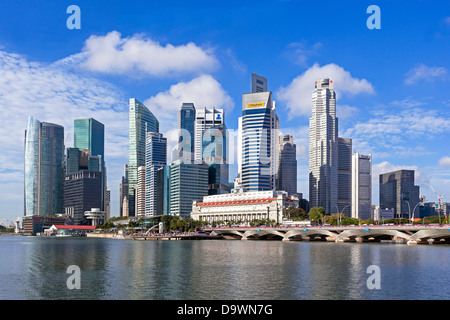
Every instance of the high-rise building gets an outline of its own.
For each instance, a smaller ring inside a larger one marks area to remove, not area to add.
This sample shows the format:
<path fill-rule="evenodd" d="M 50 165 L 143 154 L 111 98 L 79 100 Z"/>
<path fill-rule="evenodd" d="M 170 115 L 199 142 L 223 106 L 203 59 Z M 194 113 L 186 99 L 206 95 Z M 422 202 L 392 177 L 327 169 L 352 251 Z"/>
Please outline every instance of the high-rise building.
<path fill-rule="evenodd" d="M 393 208 L 395 217 L 398 218 L 408 218 L 410 211 L 412 216 L 412 211 L 419 201 L 419 186 L 416 186 L 414 180 L 414 170 L 399 170 L 397 171 L 381 174 L 379 175 L 379 202 L 381 208 Z"/>
<path fill-rule="evenodd" d="M 252 73 L 251 76 L 252 76 L 251 85 L 251 93 L 262 92 L 267 92 L 267 88 L 268 88 L 267 84 L 267 80 L 265 77 Z"/>
<path fill-rule="evenodd" d="M 349 217 L 351 216 L 352 190 L 352 140 L 347 138 L 338 138 L 338 193 L 337 208 L 332 208 L 333 212 L 337 212 L 342 213 Z"/>
<path fill-rule="evenodd" d="M 280 142 L 279 161 L 277 177 L 277 190 L 286 191 L 290 195 L 297 194 L 297 169 L 296 150 L 296 146 L 293 141 L 293 135 L 280 135 L 279 138 Z"/>
<path fill-rule="evenodd" d="M 64 170 L 64 128 L 59 125 L 40 121 L 29 115 L 24 145 L 25 149 L 24 170 L 24 215 L 54 215 L 63 212 L 63 192 Z"/>
<path fill-rule="evenodd" d="M 272 94 L 269 90 L 262 92 L 254 92 L 242 95 L 242 116 L 239 135 L 242 140 L 241 144 L 240 161 L 239 167 L 242 187 L 249 191 L 255 191 L 276 190 L 276 175 L 278 168 L 279 118 L 276 114 L 276 106 L 274 101 L 272 101 Z M 262 90 L 267 88 L 263 85 Z M 251 78 L 256 80 L 256 77 Z"/>
<path fill-rule="evenodd" d="M 84 212 L 92 209 L 93 208 L 100 208 L 102 204 L 102 199 L 100 196 L 102 189 L 102 173 L 98 171 L 81 170 L 73 173 L 66 174 L 64 180 L 64 211 L 65 215 L 70 217 L 76 225 L 87 223 L 84 219 Z"/>
<path fill-rule="evenodd" d="M 100 122 L 92 118 L 86 119 L 78 119 L 74 120 L 74 147 L 83 150 L 88 150 L 91 156 L 101 156 L 104 160 L 104 125 Z"/>
<path fill-rule="evenodd" d="M 178 127 L 179 131 L 178 152 L 178 157 L 176 158 L 182 159 L 187 163 L 191 163 L 194 161 L 195 145 L 195 122 L 196 110 L 193 103 L 183 103 L 179 111 Z"/>
<path fill-rule="evenodd" d="M 179 159 L 170 165 L 170 214 L 173 216 L 189 217 L 192 209 L 192 205 L 193 201 L 198 201 L 208 194 L 208 166 L 205 164 L 190 164 L 182 163 Z"/>
<path fill-rule="evenodd" d="M 125 216 L 124 214 L 124 206 L 123 208 L 125 198 L 128 199 L 128 193 L 129 195 L 128 186 L 128 164 L 126 164 L 124 168 L 124 174 L 122 177 L 119 192 L 119 215 L 120 217 Z M 127 214 L 126 216 L 128 216 L 128 212 Z"/>
<path fill-rule="evenodd" d="M 136 99 L 132 98 L 129 101 L 129 179 L 128 177 L 129 185 L 129 195 L 128 199 L 129 213 L 130 217 L 135 215 L 135 196 L 138 179 L 138 166 L 145 166 L 145 154 L 146 132 L 159 132 L 159 123 L 157 119 L 147 107 Z"/>
<path fill-rule="evenodd" d="M 312 116 L 309 122 L 309 199 L 310 207 L 323 207 L 326 213 L 330 213 L 337 208 L 338 192 L 338 121 L 336 115 L 336 96 L 335 96 L 333 80 L 329 79 L 321 79 L 315 82 L 315 89 L 312 95 Z"/>
<path fill-rule="evenodd" d="M 352 218 L 362 219 L 363 220 L 371 218 L 372 194 L 372 155 L 362 155 L 356 152 L 352 157 Z"/>
<path fill-rule="evenodd" d="M 209 194 L 221 194 L 229 192 L 229 169 L 227 149 L 228 142 L 227 135 L 227 129 L 224 123 L 219 125 L 215 125 L 203 131 L 202 146 L 202 161 L 209 166 L 208 191 Z"/>
<path fill-rule="evenodd" d="M 135 208 L 135 216 L 138 217 L 143 217 L 145 216 L 145 212 L 146 190 L 146 166 L 139 166 L 138 169 L 138 182 L 136 187 Z"/>
<path fill-rule="evenodd" d="M 157 203 L 161 200 L 157 198 L 157 187 L 158 189 L 157 173 L 158 169 L 166 165 L 167 163 L 167 140 L 161 133 L 148 132 L 146 139 L 146 157 L 145 190 L 145 216 L 150 217 L 158 215 L 157 212 Z"/>
<path fill-rule="evenodd" d="M 194 159 L 195 163 L 201 163 L 203 151 L 202 150 L 203 145 L 202 141 L 203 137 L 203 134 L 205 130 L 214 126 L 221 125 L 225 123 L 224 117 L 224 113 L 223 109 L 209 108 L 203 107 L 205 108 L 197 108 L 195 115 L 195 133 L 194 146 L 195 150 Z"/>
<path fill-rule="evenodd" d="M 170 172 L 171 165 L 165 165 L 157 170 L 157 216 L 167 215 L 171 214 L 170 206 L 171 198 L 171 192 L 170 185 L 171 187 Z"/>
<path fill-rule="evenodd" d="M 83 218 L 84 212 L 95 208 L 101 211 L 106 211 L 107 186 L 106 179 L 106 167 L 104 159 L 104 125 L 100 122 L 92 118 L 86 119 L 78 119 L 74 120 L 74 147 L 67 148 L 66 167 L 66 176 L 64 182 L 64 213 L 71 216 L 76 224 L 81 224 L 86 222 Z M 75 174 L 82 171 L 88 171 L 93 174 Z M 97 188 L 100 180 L 100 189 Z M 87 191 L 90 195 L 84 195 Z M 80 201 L 86 201 L 80 205 Z M 96 198 L 95 202 L 92 198 Z"/>

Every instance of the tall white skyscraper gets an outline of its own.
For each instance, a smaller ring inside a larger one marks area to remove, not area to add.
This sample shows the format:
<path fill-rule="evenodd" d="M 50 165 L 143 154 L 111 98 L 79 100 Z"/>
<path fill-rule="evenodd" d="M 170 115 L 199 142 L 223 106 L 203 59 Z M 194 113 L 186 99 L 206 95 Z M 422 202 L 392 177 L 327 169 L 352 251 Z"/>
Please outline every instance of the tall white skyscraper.
<path fill-rule="evenodd" d="M 240 135 L 242 148 L 240 155 L 239 171 L 242 187 L 249 191 L 255 191 L 276 190 L 276 175 L 278 168 L 279 123 L 278 117 L 276 114 L 276 105 L 272 98 L 272 94 L 269 90 L 265 92 L 254 92 L 247 94 L 243 94 L 242 101 L 242 117 L 240 120 Z M 256 75 L 252 74 L 252 80 L 257 79 Z"/>
<path fill-rule="evenodd" d="M 352 218 L 362 219 L 363 220 L 371 218 L 372 192 L 371 180 L 372 156 L 370 155 L 362 155 L 356 152 L 352 157 Z"/>
<path fill-rule="evenodd" d="M 209 108 L 203 107 L 205 108 L 197 108 L 195 114 L 195 121 L 194 132 L 195 136 L 194 143 L 194 159 L 195 163 L 201 163 L 202 160 L 203 134 L 205 130 L 217 125 L 225 124 L 224 115 L 223 109 Z"/>
<path fill-rule="evenodd" d="M 312 95 L 312 116 L 309 122 L 309 193 L 310 207 L 323 207 L 326 213 L 331 213 L 337 209 L 338 187 L 338 120 L 336 116 L 336 98 L 333 80 L 327 78 L 316 81 L 315 85 L 315 89 Z"/>

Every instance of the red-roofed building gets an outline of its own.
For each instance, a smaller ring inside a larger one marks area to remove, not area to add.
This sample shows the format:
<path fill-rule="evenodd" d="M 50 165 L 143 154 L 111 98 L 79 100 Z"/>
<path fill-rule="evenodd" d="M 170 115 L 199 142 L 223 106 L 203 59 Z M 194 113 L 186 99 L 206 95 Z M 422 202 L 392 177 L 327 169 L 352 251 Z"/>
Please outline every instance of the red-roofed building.
<path fill-rule="evenodd" d="M 83 235 L 88 232 L 92 232 L 95 230 L 95 226 L 79 225 L 52 225 L 52 227 L 48 229 L 47 233 L 50 235 L 63 236 L 72 236 Z"/>
<path fill-rule="evenodd" d="M 253 191 L 249 192 L 242 192 L 205 196 L 202 202 L 198 201 L 194 201 L 192 207 L 191 218 L 198 220 L 207 221 L 211 223 L 214 221 L 240 221 L 244 224 L 256 219 L 269 219 L 281 224 L 283 220 L 283 216 L 286 208 L 291 206 L 298 207 L 299 203 L 299 199 L 296 195 L 289 197 L 287 193 L 282 191 Z"/>

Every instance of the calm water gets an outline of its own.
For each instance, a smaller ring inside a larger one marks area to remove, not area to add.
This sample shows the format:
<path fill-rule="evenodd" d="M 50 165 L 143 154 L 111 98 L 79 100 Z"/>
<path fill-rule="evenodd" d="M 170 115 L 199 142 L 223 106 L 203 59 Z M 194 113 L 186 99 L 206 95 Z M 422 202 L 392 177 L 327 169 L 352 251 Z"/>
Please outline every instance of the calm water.
<path fill-rule="evenodd" d="M 58 238 L 7 236 L 0 236 L 0 299 L 161 299 L 218 299 L 222 300 L 241 299 L 268 299 L 272 300 L 313 299 L 450 299 L 450 245 L 425 245 L 409 246 L 402 244 L 254 241 L 222 241 L 218 240 L 190 241 L 141 241 L 83 238 Z M 371 265 L 379 265 L 381 273 L 381 289 L 368 290 L 366 283 L 368 276 L 367 267 Z M 70 274 L 66 273 L 68 265 L 78 265 L 81 271 L 81 289 L 68 290 L 66 283 Z"/>

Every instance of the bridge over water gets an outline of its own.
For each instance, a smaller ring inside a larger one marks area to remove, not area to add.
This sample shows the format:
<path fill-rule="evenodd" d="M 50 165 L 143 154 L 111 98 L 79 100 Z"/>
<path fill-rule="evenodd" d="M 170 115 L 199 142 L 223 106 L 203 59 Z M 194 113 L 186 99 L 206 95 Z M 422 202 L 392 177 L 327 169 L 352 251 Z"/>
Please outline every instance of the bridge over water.
<path fill-rule="evenodd" d="M 300 241 L 304 240 L 315 241 L 354 242 L 376 241 L 387 240 L 394 240 L 404 242 L 408 244 L 431 243 L 450 243 L 450 225 L 430 226 L 432 225 L 374 225 L 372 226 L 319 226 L 297 227 L 237 227 L 213 228 L 204 230 L 214 236 L 221 236 L 227 239 L 254 240 L 267 240 Z"/>

